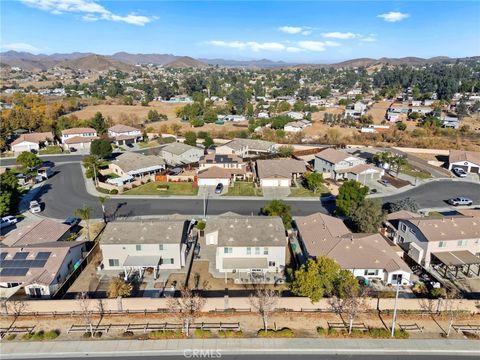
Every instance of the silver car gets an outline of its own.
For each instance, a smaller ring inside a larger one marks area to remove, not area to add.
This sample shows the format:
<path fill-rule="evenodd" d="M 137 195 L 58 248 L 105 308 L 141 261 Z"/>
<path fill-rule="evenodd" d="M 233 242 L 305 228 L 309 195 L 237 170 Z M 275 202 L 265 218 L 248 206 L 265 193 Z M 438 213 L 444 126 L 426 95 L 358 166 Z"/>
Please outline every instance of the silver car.
<path fill-rule="evenodd" d="M 455 197 L 457 198 L 452 198 L 447 201 L 450 205 L 457 206 L 469 206 L 473 204 L 473 200 L 469 198 L 465 197 Z"/>

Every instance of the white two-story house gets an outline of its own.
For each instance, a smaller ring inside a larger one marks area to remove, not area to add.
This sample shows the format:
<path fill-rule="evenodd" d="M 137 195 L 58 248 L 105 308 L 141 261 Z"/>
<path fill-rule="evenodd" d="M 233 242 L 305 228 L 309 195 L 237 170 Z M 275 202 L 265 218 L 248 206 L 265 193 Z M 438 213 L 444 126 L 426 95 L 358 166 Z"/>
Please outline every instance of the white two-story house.
<path fill-rule="evenodd" d="M 116 221 L 108 223 L 101 238 L 100 245 L 103 256 L 103 265 L 105 270 L 113 270 L 123 272 L 126 279 L 132 272 L 138 272 L 141 278 L 147 269 L 151 269 L 155 279 L 162 270 L 181 269 L 185 264 L 187 231 L 189 223 L 184 220 L 170 219 L 151 219 L 153 220 L 127 221 Z"/>
<path fill-rule="evenodd" d="M 249 281 L 253 278 L 257 278 L 272 282 L 276 277 L 281 278 L 285 269 L 286 249 L 287 244 L 284 226 L 282 220 L 278 217 L 240 216 L 232 217 L 226 215 L 207 219 L 205 231 L 205 240 L 207 248 L 215 249 L 215 271 L 227 278 L 234 278 L 236 282 Z"/>
<path fill-rule="evenodd" d="M 142 134 L 140 130 L 133 127 L 121 124 L 118 124 L 113 126 L 108 129 L 108 135 L 114 142 L 117 146 L 130 144 L 135 143 L 142 140 Z"/>
<path fill-rule="evenodd" d="M 83 149 L 88 150 L 92 141 L 98 138 L 96 130 L 92 128 L 73 128 L 69 129 L 62 130 L 61 135 L 61 141 L 65 150 L 68 150 L 72 148 L 78 150 Z"/>

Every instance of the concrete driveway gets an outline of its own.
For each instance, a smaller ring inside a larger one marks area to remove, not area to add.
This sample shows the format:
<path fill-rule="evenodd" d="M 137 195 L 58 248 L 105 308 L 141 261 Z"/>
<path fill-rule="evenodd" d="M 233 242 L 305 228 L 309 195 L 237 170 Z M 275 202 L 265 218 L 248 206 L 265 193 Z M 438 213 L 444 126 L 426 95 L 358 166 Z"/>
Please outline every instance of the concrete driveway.
<path fill-rule="evenodd" d="M 266 199 L 282 199 L 288 197 L 289 193 L 291 192 L 289 187 L 267 187 L 263 186 L 262 189 L 263 193 L 263 197 Z"/>

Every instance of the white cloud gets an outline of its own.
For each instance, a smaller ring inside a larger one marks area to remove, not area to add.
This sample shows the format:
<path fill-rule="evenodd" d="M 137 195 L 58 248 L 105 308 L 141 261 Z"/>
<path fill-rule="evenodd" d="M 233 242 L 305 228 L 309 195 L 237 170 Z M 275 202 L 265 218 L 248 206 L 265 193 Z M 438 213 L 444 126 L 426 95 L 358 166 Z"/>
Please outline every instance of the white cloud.
<path fill-rule="evenodd" d="M 359 39 L 359 41 L 364 42 L 370 42 L 368 43 L 376 42 L 377 40 L 375 36 L 376 35 L 368 35 L 370 36 L 363 37 Z"/>
<path fill-rule="evenodd" d="M 287 47 L 286 50 L 287 52 L 296 53 L 301 52 L 306 50 L 304 49 L 302 49 L 298 47 Z"/>
<path fill-rule="evenodd" d="M 310 35 L 312 32 L 311 28 L 307 27 L 291 26 L 283 26 L 278 28 L 279 31 L 289 34 L 295 34 Z"/>
<path fill-rule="evenodd" d="M 355 38 L 360 35 L 350 32 L 329 32 L 327 33 L 323 33 L 322 36 L 326 38 L 343 39 L 351 39 Z"/>
<path fill-rule="evenodd" d="M 318 41 L 300 41 L 298 44 L 300 47 L 306 50 L 313 51 L 325 51 L 327 46 L 326 43 Z"/>
<path fill-rule="evenodd" d="M 104 20 L 109 21 L 122 22 L 134 25 L 143 26 L 152 21 L 151 17 L 133 14 L 133 13 L 123 16 L 113 13 L 101 5 L 91 0 L 21 0 L 22 2 L 31 7 L 37 8 L 41 10 L 49 12 L 56 15 L 60 15 L 66 13 L 83 13 L 82 19 L 85 21 L 93 21 Z"/>
<path fill-rule="evenodd" d="M 392 12 L 392 11 L 387 13 L 378 15 L 377 17 L 382 18 L 386 21 L 389 22 L 398 22 L 403 20 L 409 17 L 410 15 L 405 13 L 397 12 Z"/>
<path fill-rule="evenodd" d="M 261 50 L 272 51 L 281 51 L 286 49 L 286 46 L 284 44 L 276 42 L 263 42 L 263 43 L 252 41 L 248 42 L 236 41 L 232 41 L 226 42 L 228 41 L 213 40 L 213 41 L 206 42 L 215 46 L 232 48 L 239 49 L 249 49 L 253 51 L 257 52 Z"/>
<path fill-rule="evenodd" d="M 39 53 L 41 50 L 34 46 L 30 44 L 26 43 L 9 43 L 11 44 L 6 44 L 2 45 L 2 49 L 5 50 L 10 50 L 22 52 L 22 51 L 26 52 L 35 53 Z"/>

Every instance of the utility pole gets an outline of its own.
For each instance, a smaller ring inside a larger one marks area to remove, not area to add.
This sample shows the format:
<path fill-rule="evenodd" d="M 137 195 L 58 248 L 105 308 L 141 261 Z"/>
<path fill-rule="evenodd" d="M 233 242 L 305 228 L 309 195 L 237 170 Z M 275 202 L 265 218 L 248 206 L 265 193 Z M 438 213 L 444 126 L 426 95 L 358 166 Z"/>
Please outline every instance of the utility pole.
<path fill-rule="evenodd" d="M 391 337 L 394 337 L 395 325 L 396 319 L 397 305 L 397 301 L 399 296 L 399 292 L 400 284 L 402 279 L 402 275 L 399 274 L 397 278 L 397 286 L 395 299 L 394 304 L 394 310 L 392 323 L 391 332 Z"/>

